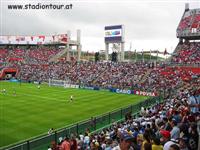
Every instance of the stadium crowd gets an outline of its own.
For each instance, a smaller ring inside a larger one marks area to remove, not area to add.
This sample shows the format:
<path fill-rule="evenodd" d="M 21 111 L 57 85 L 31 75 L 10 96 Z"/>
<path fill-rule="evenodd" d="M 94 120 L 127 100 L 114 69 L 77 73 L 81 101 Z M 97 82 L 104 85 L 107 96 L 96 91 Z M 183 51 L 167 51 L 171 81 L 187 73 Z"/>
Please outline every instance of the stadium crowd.
<path fill-rule="evenodd" d="M 179 34 L 180 33 L 186 33 L 190 32 L 195 33 L 200 31 L 199 20 L 200 22 L 200 11 L 198 10 L 188 10 L 190 11 L 185 11 L 185 12 L 181 20 L 177 29 L 177 33 Z"/>
<path fill-rule="evenodd" d="M 192 19 L 192 18 L 191 14 L 190 16 L 188 16 L 182 19 L 179 25 L 178 30 L 182 30 L 180 31 L 188 29 L 190 27 L 190 23 Z"/>
<path fill-rule="evenodd" d="M 2 67 L 12 67 L 17 68 L 20 72 L 15 76 L 19 79 L 30 81 L 39 81 L 41 82 L 50 80 L 48 79 L 61 80 L 65 80 L 72 84 L 75 84 L 89 86 L 96 86 L 100 87 L 107 88 L 133 89 L 137 89 L 154 92 L 160 90 L 167 90 L 171 87 L 174 88 L 181 85 L 183 81 L 187 79 L 188 81 L 195 77 L 200 75 L 200 71 L 196 72 L 186 69 L 179 69 L 171 67 L 165 67 L 165 65 L 159 64 L 141 62 L 133 63 L 124 63 L 102 62 L 90 62 L 72 63 L 65 61 L 53 62 L 49 63 L 48 61 L 53 55 L 57 54 L 61 50 L 50 48 L 45 48 L 31 49 L 31 48 L 27 50 L 19 49 L 8 50 L 4 49 L 0 50 L 0 54 L 1 61 L 6 61 Z M 199 44 L 190 43 L 190 47 L 186 44 L 182 45 L 183 49 L 180 50 L 178 57 L 173 57 L 173 62 L 184 62 L 191 63 L 200 62 L 200 53 Z M 186 51 L 193 51 L 184 55 L 181 53 L 185 53 L 184 48 L 185 46 Z M 191 45 L 191 50 L 189 50 Z"/>
<path fill-rule="evenodd" d="M 179 44 L 178 47 L 180 49 L 177 53 L 172 59 L 172 62 L 177 63 L 192 64 L 199 63 L 200 61 L 200 43 L 198 42 L 191 43 L 187 42 L 186 42 L 182 44 Z"/>
<path fill-rule="evenodd" d="M 133 89 L 139 89 L 153 92 L 170 88 L 174 88 L 181 85 L 184 81 L 189 81 L 193 78 L 200 76 L 200 71 L 195 71 L 186 68 L 180 69 L 182 68 L 165 67 L 157 65 L 152 68 L 148 63 L 137 63 L 133 64 L 127 63 L 100 63 L 88 62 L 77 64 L 71 64 L 66 62 L 53 63 L 48 65 L 39 65 L 35 64 L 31 65 L 23 64 L 20 65 L 20 72 L 17 77 L 27 81 L 48 81 L 48 79 L 63 80 L 69 81 L 72 84 L 82 85 L 89 86 L 96 86 L 100 87 L 107 88 Z"/>
<path fill-rule="evenodd" d="M 77 135 L 73 134 L 69 137 L 69 136 L 59 138 L 59 143 L 52 142 L 49 149 L 56 150 L 123 150 L 196 150 L 198 149 L 200 130 L 200 115 L 199 111 L 200 105 L 200 89 L 194 89 L 191 87 L 199 85 L 200 81 L 198 78 L 197 80 L 193 80 L 190 84 L 185 84 L 185 86 L 178 89 L 175 95 L 165 97 L 164 103 L 157 104 L 150 108 L 144 108 L 142 107 L 140 112 L 139 117 L 135 118 L 130 115 L 130 113 L 127 113 L 125 121 L 117 122 L 113 122 L 111 126 L 97 133 L 91 133 L 87 128 L 84 134 Z"/>

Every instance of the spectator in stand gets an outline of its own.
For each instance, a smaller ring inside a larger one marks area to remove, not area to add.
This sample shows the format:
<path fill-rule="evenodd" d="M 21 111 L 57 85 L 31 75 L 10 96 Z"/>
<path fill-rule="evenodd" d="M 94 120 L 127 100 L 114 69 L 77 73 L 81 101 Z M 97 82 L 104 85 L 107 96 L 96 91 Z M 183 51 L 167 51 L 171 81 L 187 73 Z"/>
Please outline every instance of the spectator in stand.
<path fill-rule="evenodd" d="M 106 141 L 106 145 L 105 150 L 112 150 L 112 141 L 109 137 Z"/>
<path fill-rule="evenodd" d="M 170 139 L 170 132 L 166 130 L 160 130 L 160 132 L 161 138 L 160 138 L 162 146 L 163 144 L 164 146 L 166 142 L 167 143 Z"/>
<path fill-rule="evenodd" d="M 68 137 L 66 136 L 64 140 L 61 145 L 60 149 L 63 150 L 70 150 L 71 145 L 70 147 L 70 141 Z"/>
<path fill-rule="evenodd" d="M 160 140 L 158 137 L 153 137 L 152 140 L 152 150 L 163 150 L 163 146 L 161 145 Z"/>
<path fill-rule="evenodd" d="M 84 140 L 84 146 L 86 149 L 89 145 L 90 141 L 90 136 L 89 138 L 88 133 L 85 133 Z"/>
<path fill-rule="evenodd" d="M 189 138 L 189 143 L 188 141 L 189 145 L 189 148 L 192 150 L 194 150 L 198 148 L 199 134 L 198 136 L 197 125 L 194 123 L 192 123 L 189 128 L 188 130 L 189 134 L 188 136 Z"/>
<path fill-rule="evenodd" d="M 144 146 L 144 150 L 152 150 L 152 146 L 151 143 L 146 143 Z"/>
<path fill-rule="evenodd" d="M 150 136 L 149 134 L 146 130 L 143 135 L 144 140 L 142 144 L 141 150 L 145 150 L 145 145 L 149 145 L 147 146 L 148 148 L 150 143 L 151 145 Z"/>
<path fill-rule="evenodd" d="M 175 123 L 180 123 L 181 121 L 181 117 L 178 111 L 176 110 L 175 109 L 173 119 L 177 122 Z"/>
<path fill-rule="evenodd" d="M 180 150 L 189 150 L 187 146 L 187 139 L 180 138 L 179 140 L 179 144 Z"/>
<path fill-rule="evenodd" d="M 174 144 L 170 146 L 169 150 L 180 150 L 179 146 L 175 144 Z"/>
<path fill-rule="evenodd" d="M 196 96 L 194 91 L 191 91 L 190 94 L 188 101 L 190 107 L 190 111 L 195 114 L 199 112 L 200 104 L 200 100 L 198 95 L 197 94 Z"/>
<path fill-rule="evenodd" d="M 170 122 L 169 124 L 168 119 L 169 118 L 165 117 L 163 119 L 163 125 L 164 123 L 163 129 L 169 131 L 171 131 L 172 128 L 171 127 Z"/>
<path fill-rule="evenodd" d="M 171 133 L 170 131 L 171 139 L 173 139 L 177 140 L 180 136 L 180 129 L 177 125 L 177 124 L 176 120 L 172 120 L 170 123 L 172 128 Z"/>
<path fill-rule="evenodd" d="M 165 144 L 163 148 L 163 150 L 170 150 L 171 146 L 173 145 L 177 145 L 178 147 L 178 141 L 177 141 L 173 139 L 172 139 L 166 143 Z"/>
<path fill-rule="evenodd" d="M 129 132 L 123 131 L 125 132 L 119 133 L 120 142 L 119 145 L 113 148 L 113 150 L 127 150 L 134 149 L 131 147 L 132 139 L 133 141 L 133 136 L 128 133 Z"/>
<path fill-rule="evenodd" d="M 137 137 L 137 147 L 136 145 L 137 150 L 140 150 L 142 146 L 143 140 L 143 135 L 142 134 L 138 134 Z"/>
<path fill-rule="evenodd" d="M 70 141 L 70 146 L 71 144 L 70 150 L 78 150 L 78 147 L 77 142 L 74 136 L 73 136 L 71 140 Z"/>

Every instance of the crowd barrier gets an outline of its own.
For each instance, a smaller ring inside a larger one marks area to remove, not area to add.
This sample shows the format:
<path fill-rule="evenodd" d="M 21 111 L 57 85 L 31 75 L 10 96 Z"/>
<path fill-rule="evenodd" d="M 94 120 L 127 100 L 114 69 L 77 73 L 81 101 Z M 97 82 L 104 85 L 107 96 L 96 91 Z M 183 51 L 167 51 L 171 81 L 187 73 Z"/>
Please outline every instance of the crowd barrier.
<path fill-rule="evenodd" d="M 154 92 L 149 92 L 138 90 L 123 89 L 113 88 L 108 88 L 110 89 L 105 89 L 107 90 L 114 93 L 123 94 L 131 94 L 145 96 L 151 96 L 153 97 L 158 96 L 158 93 Z M 80 86 L 78 87 L 82 89 L 95 90 L 102 90 L 100 87 L 94 86 L 95 87 L 91 86 Z"/>
<path fill-rule="evenodd" d="M 139 95 L 146 96 L 158 96 L 158 93 L 154 92 L 149 92 L 138 90 L 130 90 L 126 89 L 128 90 L 124 89 L 119 89 L 111 88 L 109 89 L 111 93 L 112 92 L 116 93 L 129 94 Z"/>
<path fill-rule="evenodd" d="M 100 90 L 100 87 L 96 86 L 79 86 L 80 89 L 84 89 L 95 90 Z"/>

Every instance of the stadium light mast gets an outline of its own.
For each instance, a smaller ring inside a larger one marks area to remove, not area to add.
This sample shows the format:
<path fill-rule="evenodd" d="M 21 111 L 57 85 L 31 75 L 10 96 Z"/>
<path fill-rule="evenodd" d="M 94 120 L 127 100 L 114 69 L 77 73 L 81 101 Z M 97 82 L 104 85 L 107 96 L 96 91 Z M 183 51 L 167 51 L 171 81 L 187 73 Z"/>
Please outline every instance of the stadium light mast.
<path fill-rule="evenodd" d="M 150 50 L 150 63 L 151 61 L 151 48 Z"/>
<path fill-rule="evenodd" d="M 81 31 L 79 28 L 77 31 L 77 52 L 78 50 L 77 54 L 78 52 L 77 61 L 80 61 L 81 53 Z"/>
<path fill-rule="evenodd" d="M 131 54 L 132 46 L 132 42 L 130 42 L 130 49 L 129 47 L 130 56 L 128 56 L 129 60 L 131 60 Z"/>
<path fill-rule="evenodd" d="M 134 55 L 135 59 L 135 62 L 137 62 L 137 50 L 135 48 L 135 57 Z"/>
<path fill-rule="evenodd" d="M 66 45 L 67 55 L 67 61 L 70 61 L 70 45 L 71 37 L 71 33 L 68 29 L 67 34 L 69 43 L 68 41 Z"/>
<path fill-rule="evenodd" d="M 157 50 L 156 63 L 158 62 L 158 57 L 159 49 Z"/>
<path fill-rule="evenodd" d="M 189 11 L 189 3 L 185 3 L 185 11 Z"/>
<path fill-rule="evenodd" d="M 142 61 L 144 64 L 144 50 L 142 48 Z"/>
<path fill-rule="evenodd" d="M 79 28 L 77 31 L 77 36 L 76 40 L 72 40 L 71 37 L 71 31 L 69 30 L 67 31 L 68 41 L 66 44 L 67 61 L 70 61 L 70 52 L 72 52 L 72 46 L 76 46 L 77 54 L 77 61 L 80 61 L 81 53 L 81 31 Z"/>

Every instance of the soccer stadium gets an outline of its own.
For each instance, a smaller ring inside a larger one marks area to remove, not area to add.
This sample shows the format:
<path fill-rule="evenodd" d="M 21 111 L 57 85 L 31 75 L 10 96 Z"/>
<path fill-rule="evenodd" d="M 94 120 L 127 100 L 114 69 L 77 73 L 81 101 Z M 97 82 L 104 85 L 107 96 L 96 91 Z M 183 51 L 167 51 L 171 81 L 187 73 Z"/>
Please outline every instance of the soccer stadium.
<path fill-rule="evenodd" d="M 84 29 L 80 28 L 76 30 L 76 38 L 72 37 L 71 30 L 63 31 L 63 34 L 35 35 L 0 35 L 0 149 L 4 150 L 125 150 L 200 150 L 200 30 L 200 8 L 190 8 L 190 4 L 186 3 L 182 12 L 182 16 L 177 23 L 177 27 L 174 31 L 178 40 L 175 47 L 170 53 L 167 48 L 163 51 L 157 50 L 145 50 L 139 51 L 128 49 L 125 45 L 127 40 L 126 35 L 132 29 L 127 27 L 125 23 L 117 24 L 105 24 L 100 32 L 104 34 L 102 39 L 105 49 L 93 52 L 83 49 L 84 45 L 82 42 Z"/>

